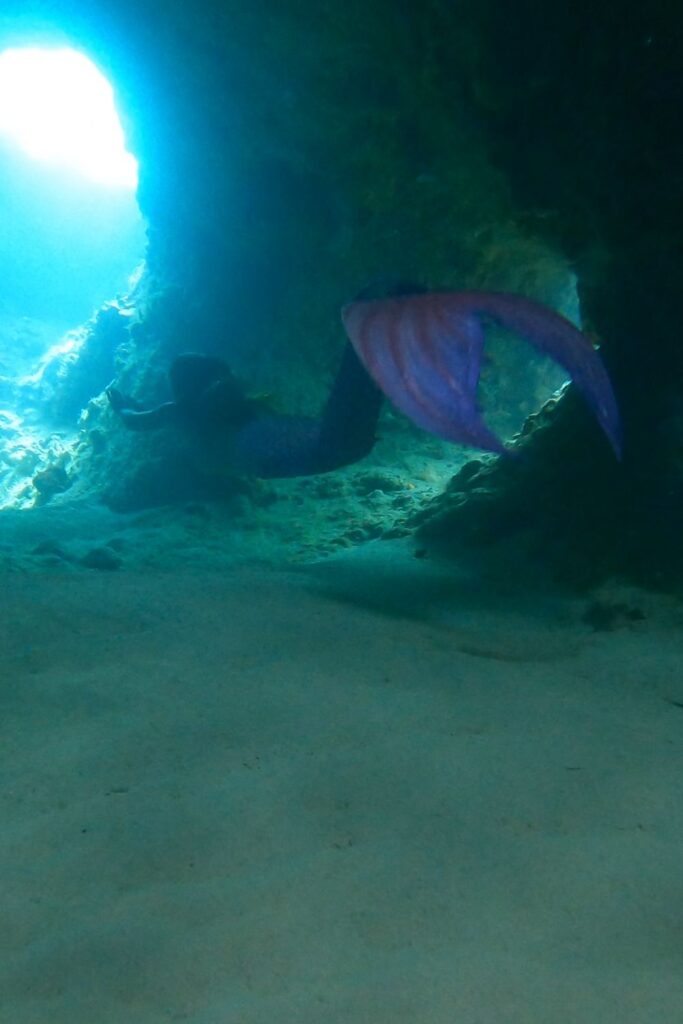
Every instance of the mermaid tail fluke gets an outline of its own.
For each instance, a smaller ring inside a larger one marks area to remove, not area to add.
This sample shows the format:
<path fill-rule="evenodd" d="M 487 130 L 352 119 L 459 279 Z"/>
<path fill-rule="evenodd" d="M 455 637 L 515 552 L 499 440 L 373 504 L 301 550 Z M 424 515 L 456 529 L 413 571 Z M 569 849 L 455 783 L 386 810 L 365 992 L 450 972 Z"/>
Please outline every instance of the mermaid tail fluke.
<path fill-rule="evenodd" d="M 347 334 L 365 368 L 384 394 L 417 425 L 443 439 L 499 453 L 505 450 L 501 440 L 485 425 L 476 398 L 485 338 L 483 321 L 490 320 L 518 335 L 564 368 L 590 407 L 619 459 L 621 455 L 620 425 L 615 396 L 602 360 L 588 338 L 564 317 L 534 300 L 507 293 L 465 291 L 419 294 L 379 300 L 355 302 L 343 307 L 342 318 Z"/>

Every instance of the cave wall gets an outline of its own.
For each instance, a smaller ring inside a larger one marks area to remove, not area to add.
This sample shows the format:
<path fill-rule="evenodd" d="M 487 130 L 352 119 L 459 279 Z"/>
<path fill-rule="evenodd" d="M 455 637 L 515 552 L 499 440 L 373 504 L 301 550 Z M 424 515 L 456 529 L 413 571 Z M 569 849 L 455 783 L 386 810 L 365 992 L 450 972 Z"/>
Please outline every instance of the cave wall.
<path fill-rule="evenodd" d="M 539 233 L 566 252 L 576 270 L 584 315 L 601 340 L 603 355 L 615 384 L 623 420 L 625 448 L 623 465 L 615 467 L 604 445 L 595 443 L 577 402 L 563 406 L 526 442 L 521 460 L 487 465 L 452 487 L 422 529 L 439 544 L 487 543 L 516 530 L 529 534 L 531 557 L 552 561 L 561 576 L 591 583 L 611 572 L 659 585 L 680 587 L 683 575 L 680 516 L 683 499 L 683 358 L 678 311 L 683 263 L 683 133 L 683 7 L 663 0 L 646 5 L 620 2 L 558 4 L 543 11 L 527 0 L 514 0 L 504 5 L 484 2 L 471 12 L 471 28 L 480 45 L 472 52 L 468 79 L 471 104 L 486 132 L 490 156 L 505 173 L 516 201 Z"/>

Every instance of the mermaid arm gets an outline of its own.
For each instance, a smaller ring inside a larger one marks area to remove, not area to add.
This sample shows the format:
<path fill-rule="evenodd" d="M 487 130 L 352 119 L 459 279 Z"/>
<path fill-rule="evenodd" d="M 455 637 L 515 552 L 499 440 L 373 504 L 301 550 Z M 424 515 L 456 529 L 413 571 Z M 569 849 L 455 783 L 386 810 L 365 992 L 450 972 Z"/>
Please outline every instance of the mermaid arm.
<path fill-rule="evenodd" d="M 167 402 L 151 409 L 144 409 L 138 401 L 126 395 L 110 385 L 105 391 L 111 407 L 128 429 L 139 432 L 151 431 L 168 425 L 177 423 L 180 419 L 179 408 L 177 402 Z"/>

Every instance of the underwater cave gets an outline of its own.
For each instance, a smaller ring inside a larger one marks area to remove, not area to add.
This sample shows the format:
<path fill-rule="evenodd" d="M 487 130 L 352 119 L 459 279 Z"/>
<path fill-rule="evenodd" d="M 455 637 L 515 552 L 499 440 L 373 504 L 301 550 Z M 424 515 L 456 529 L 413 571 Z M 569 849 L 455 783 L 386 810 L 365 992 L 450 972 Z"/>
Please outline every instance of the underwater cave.
<path fill-rule="evenodd" d="M 155 1024 L 163 1018 L 207 1024 L 504 1021 L 534 1024 L 677 1019 L 683 998 L 678 883 L 681 819 L 683 358 L 678 329 L 683 219 L 683 10 L 669 0 L 577 0 L 540 10 L 529 0 L 238 2 L 4 0 L 0 20 L 0 687 L 6 702 L 2 751 L 6 956 L 0 966 L 0 1020 L 20 1024 Z"/>
<path fill-rule="evenodd" d="M 504 200 L 492 167 L 486 191 L 472 180 L 466 202 L 477 206 L 474 238 L 460 227 L 440 243 L 436 270 L 402 254 L 396 238 L 417 231 L 398 211 L 383 213 L 385 238 L 373 253 L 374 230 L 358 233 L 355 252 L 333 254 L 329 284 L 318 288 L 330 306 L 315 308 L 298 339 L 291 332 L 302 316 L 288 311 L 286 295 L 303 286 L 302 275 L 315 248 L 349 232 L 347 197 L 317 170 L 295 168 L 242 128 L 241 144 L 255 155 L 233 175 L 225 163 L 228 207 L 222 224 L 205 225 L 189 188 L 163 211 L 173 222 L 162 232 L 155 208 L 164 191 L 157 179 L 147 188 L 144 218 L 137 203 L 138 160 L 129 152 L 111 84 L 83 50 L 66 46 L 57 36 L 50 46 L 12 45 L 0 52 L 0 139 L 2 143 L 4 235 L 2 410 L 3 422 L 0 508 L 28 511 L 50 505 L 54 511 L 85 503 L 125 512 L 197 501 L 221 502 L 217 515 L 239 523 L 246 510 L 268 521 L 287 519 L 325 492 L 329 506 L 326 528 L 301 536 L 295 525 L 285 528 L 293 546 L 273 527 L 272 557 L 312 557 L 377 537 L 405 532 L 469 456 L 466 449 L 419 434 L 388 409 L 383 413 L 379 449 L 353 471 L 317 485 L 309 480 L 262 489 L 214 436 L 128 439 L 112 425 L 105 390 L 118 381 L 149 389 L 152 399 L 169 398 L 177 380 L 174 361 L 186 348 L 210 359 L 227 359 L 257 389 L 273 392 L 273 406 L 321 404 L 340 350 L 339 333 L 331 329 L 335 309 L 346 297 L 334 279 L 348 277 L 350 290 L 372 278 L 382 286 L 405 275 L 422 285 L 427 273 L 509 291 L 523 288 L 580 324 L 576 278 L 558 248 L 513 225 L 510 211 L 495 210 L 499 223 L 491 223 L 491 208 Z M 509 440 L 566 382 L 568 373 L 500 328 L 489 326 L 477 396 L 490 427 Z M 481 139 L 469 138 L 473 176 L 484 159 Z M 154 258 L 167 243 L 165 232 L 182 232 L 171 258 Z M 428 199 L 437 175 L 424 171 L 413 180 Z M 137 137 L 143 154 L 154 144 L 140 126 Z M 266 301 L 253 301 L 263 279 L 268 282 Z M 467 132 L 463 123 L 455 125 L 453 145 Z M 130 98 L 129 128 L 140 109 Z M 154 241 L 147 263 L 147 223 Z M 232 117 L 247 116 L 235 103 Z M 303 224 L 312 237 L 299 239 Z M 222 323 L 239 325 L 233 335 Z"/>

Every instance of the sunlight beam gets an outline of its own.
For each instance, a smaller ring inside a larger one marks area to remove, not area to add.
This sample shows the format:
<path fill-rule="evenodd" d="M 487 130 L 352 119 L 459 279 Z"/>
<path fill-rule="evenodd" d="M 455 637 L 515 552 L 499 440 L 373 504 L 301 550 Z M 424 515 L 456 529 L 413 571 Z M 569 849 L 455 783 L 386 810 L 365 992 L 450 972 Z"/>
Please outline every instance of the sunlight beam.
<path fill-rule="evenodd" d="M 136 189 L 138 167 L 136 159 L 126 150 L 123 130 L 115 106 L 112 86 L 85 55 L 70 49 L 11 48 L 0 54 L 0 134 L 12 140 L 31 158 L 67 167 L 102 185 L 130 189 Z"/>

